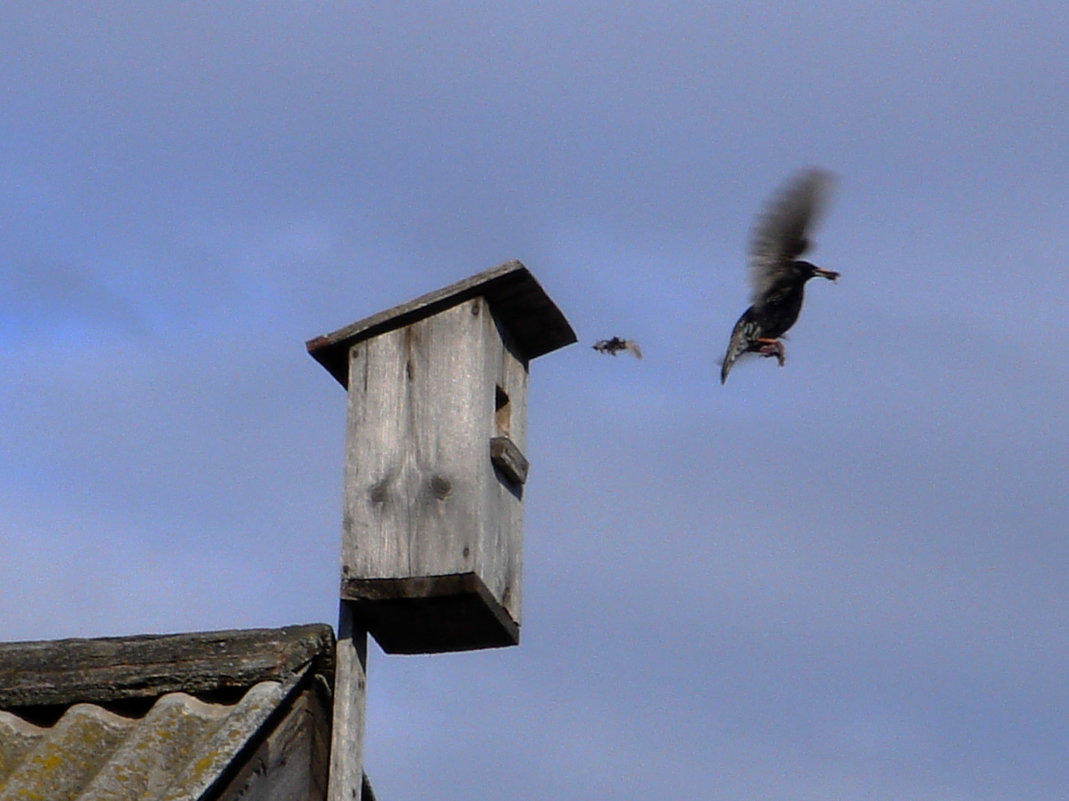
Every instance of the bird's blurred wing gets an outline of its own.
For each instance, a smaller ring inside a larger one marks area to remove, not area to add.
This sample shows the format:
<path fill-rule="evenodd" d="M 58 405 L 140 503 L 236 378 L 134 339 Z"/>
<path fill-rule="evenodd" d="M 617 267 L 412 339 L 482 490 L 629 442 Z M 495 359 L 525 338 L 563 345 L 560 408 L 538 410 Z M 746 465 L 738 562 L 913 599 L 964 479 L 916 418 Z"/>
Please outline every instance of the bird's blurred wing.
<path fill-rule="evenodd" d="M 759 218 L 753 232 L 750 253 L 750 277 L 752 288 L 752 301 L 758 305 L 790 263 L 798 258 L 808 247 L 807 233 L 825 205 L 832 185 L 832 174 L 824 170 L 812 168 L 798 174 L 774 197 L 767 209 Z"/>

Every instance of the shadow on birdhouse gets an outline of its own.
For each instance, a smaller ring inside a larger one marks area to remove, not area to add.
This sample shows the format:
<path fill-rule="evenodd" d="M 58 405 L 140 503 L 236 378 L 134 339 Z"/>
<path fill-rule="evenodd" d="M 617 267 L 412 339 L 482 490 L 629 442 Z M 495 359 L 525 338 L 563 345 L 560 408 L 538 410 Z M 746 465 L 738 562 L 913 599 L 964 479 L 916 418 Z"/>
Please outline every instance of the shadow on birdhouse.
<path fill-rule="evenodd" d="M 514 645 L 520 636 L 523 496 L 530 466 L 525 456 L 529 360 L 577 341 L 570 325 L 525 266 L 515 260 L 308 342 L 308 350 L 348 391 L 341 597 L 387 653 L 429 653 Z"/>

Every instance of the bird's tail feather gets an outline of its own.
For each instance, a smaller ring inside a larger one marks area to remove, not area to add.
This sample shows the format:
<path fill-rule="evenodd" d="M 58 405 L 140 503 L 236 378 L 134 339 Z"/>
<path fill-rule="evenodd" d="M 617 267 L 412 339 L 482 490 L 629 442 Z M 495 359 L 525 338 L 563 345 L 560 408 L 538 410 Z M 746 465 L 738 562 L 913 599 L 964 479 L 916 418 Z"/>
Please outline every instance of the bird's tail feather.
<path fill-rule="evenodd" d="M 756 326 L 749 318 L 749 309 L 739 319 L 733 329 L 730 341 L 721 364 L 721 384 L 725 383 L 729 372 L 736 361 L 742 354 L 746 352 L 757 334 Z"/>
<path fill-rule="evenodd" d="M 726 379 L 737 357 L 728 355 L 721 362 L 720 380 L 722 385 L 726 382 Z"/>

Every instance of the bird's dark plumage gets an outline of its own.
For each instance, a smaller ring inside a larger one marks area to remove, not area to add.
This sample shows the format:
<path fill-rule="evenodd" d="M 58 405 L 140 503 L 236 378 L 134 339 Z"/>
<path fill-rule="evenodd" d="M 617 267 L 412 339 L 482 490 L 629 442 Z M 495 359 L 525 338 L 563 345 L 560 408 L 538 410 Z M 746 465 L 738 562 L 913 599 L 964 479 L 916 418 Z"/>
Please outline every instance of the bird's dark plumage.
<path fill-rule="evenodd" d="M 808 232 L 823 206 L 831 181 L 830 174 L 817 168 L 803 172 L 787 185 L 755 226 L 750 252 L 751 305 L 736 322 L 722 363 L 721 382 L 725 382 L 731 367 L 743 353 L 754 352 L 776 357 L 781 365 L 785 362 L 783 344 L 778 340 L 796 322 L 802 306 L 805 282 L 817 275 L 834 281 L 840 274 L 797 259 L 809 248 Z"/>

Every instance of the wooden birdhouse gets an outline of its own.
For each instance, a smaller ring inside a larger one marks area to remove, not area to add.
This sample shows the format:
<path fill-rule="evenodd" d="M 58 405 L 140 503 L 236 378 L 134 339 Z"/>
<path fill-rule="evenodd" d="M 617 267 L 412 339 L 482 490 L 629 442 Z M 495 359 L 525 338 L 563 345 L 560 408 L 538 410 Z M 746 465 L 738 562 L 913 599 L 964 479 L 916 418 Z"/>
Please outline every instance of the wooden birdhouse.
<path fill-rule="evenodd" d="M 529 470 L 525 451 L 530 360 L 576 341 L 567 321 L 524 265 L 515 260 L 308 342 L 309 351 L 348 391 L 348 406 L 341 590 L 355 617 L 389 653 L 427 653 L 512 645 L 518 642 L 521 602 L 523 494 Z"/>

